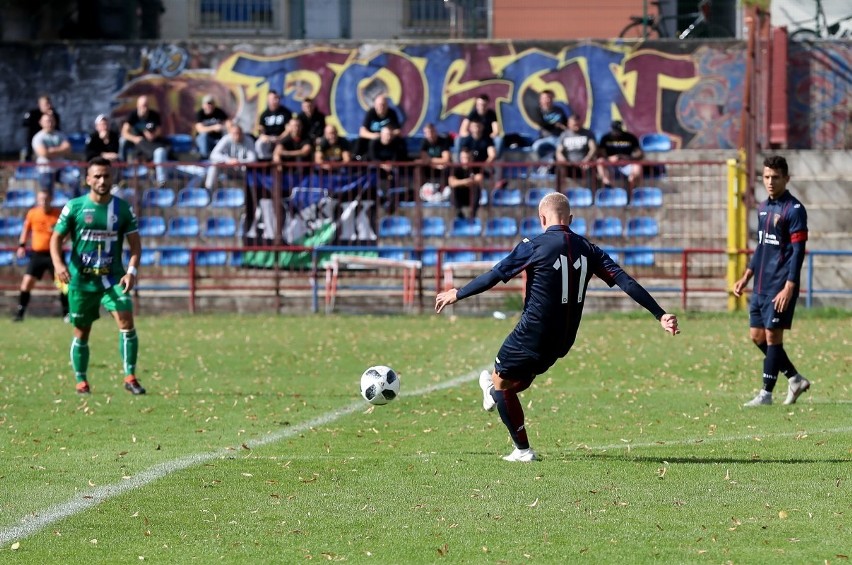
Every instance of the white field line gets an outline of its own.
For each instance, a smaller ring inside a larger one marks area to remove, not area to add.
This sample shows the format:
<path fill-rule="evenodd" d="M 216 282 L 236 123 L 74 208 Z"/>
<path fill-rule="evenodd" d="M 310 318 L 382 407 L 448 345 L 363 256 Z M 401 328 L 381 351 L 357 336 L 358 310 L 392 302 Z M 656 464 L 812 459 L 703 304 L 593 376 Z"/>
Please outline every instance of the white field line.
<path fill-rule="evenodd" d="M 107 500 L 129 491 L 143 487 L 176 472 L 205 463 L 212 460 L 233 455 L 233 446 L 216 451 L 194 454 L 158 464 L 124 481 L 91 489 L 80 493 L 66 502 L 54 505 L 42 511 L 36 511 L 21 518 L 18 525 L 0 530 L 0 546 L 31 536 L 51 524 L 89 509 Z M 592 451 L 657 447 L 762 439 L 781 437 L 793 437 L 802 432 L 786 432 L 788 433 L 755 434 L 732 436 L 711 436 L 681 440 L 635 443 L 628 440 L 618 444 L 595 446 L 577 446 L 582 449 Z M 362 400 L 339 409 L 326 413 L 306 422 L 245 442 L 249 448 L 256 448 L 280 441 L 311 429 L 328 424 L 342 417 L 369 408 Z M 453 379 L 413 391 L 402 396 L 421 396 L 463 384 L 478 377 L 480 369 Z M 852 427 L 815 430 L 809 433 L 852 433 Z"/>
<path fill-rule="evenodd" d="M 121 482 L 94 488 L 90 490 L 81 492 L 68 501 L 54 505 L 41 511 L 36 511 L 21 518 L 18 525 L 0 530 L 0 546 L 31 536 L 51 524 L 89 509 L 107 500 L 132 490 L 144 487 L 173 473 L 217 459 L 234 455 L 233 447 L 210 452 L 193 454 L 155 465 Z M 360 411 L 366 410 L 369 406 L 362 400 L 307 421 L 244 443 L 250 448 L 256 448 L 280 441 L 316 427 L 325 425 L 347 415 Z M 480 370 L 443 382 L 416 390 L 400 396 L 422 396 L 436 391 L 454 387 L 472 380 L 478 377 Z"/>

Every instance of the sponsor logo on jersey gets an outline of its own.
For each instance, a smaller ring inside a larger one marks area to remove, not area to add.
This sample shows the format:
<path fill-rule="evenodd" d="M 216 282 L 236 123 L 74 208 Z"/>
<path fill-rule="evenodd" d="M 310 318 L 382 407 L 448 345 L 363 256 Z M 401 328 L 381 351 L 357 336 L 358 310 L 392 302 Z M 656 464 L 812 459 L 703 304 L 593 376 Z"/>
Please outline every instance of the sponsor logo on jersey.
<path fill-rule="evenodd" d="M 80 236 L 82 241 L 90 241 L 97 242 L 116 241 L 117 239 L 117 232 L 110 230 L 97 230 L 89 229 L 87 230 L 83 230 Z"/>

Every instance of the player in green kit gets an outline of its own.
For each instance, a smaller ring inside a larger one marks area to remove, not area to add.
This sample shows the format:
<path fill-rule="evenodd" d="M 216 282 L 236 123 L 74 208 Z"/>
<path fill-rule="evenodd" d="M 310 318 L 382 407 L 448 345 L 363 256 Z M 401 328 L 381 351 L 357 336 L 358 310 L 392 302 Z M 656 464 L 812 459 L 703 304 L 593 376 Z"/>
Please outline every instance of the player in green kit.
<path fill-rule="evenodd" d="M 89 355 L 88 340 L 93 322 L 98 319 L 101 304 L 112 314 L 120 330 L 119 347 L 125 375 L 124 387 L 134 395 L 146 394 L 135 376 L 138 344 L 133 315 L 133 306 L 130 294 L 136 283 L 137 269 L 141 254 L 141 242 L 134 213 L 127 202 L 111 195 L 111 163 L 106 159 L 97 157 L 89 161 L 86 180 L 90 190 L 88 194 L 71 200 L 63 208 L 50 242 L 50 250 L 56 277 L 62 283 L 68 285 L 70 316 L 75 331 L 71 347 L 71 357 L 76 377 L 76 389 L 81 395 L 90 393 L 87 377 Z M 126 272 L 122 263 L 122 249 L 125 236 L 128 242 L 130 255 Z M 71 246 L 70 265 L 65 264 L 62 247 L 65 240 L 70 237 Z"/>

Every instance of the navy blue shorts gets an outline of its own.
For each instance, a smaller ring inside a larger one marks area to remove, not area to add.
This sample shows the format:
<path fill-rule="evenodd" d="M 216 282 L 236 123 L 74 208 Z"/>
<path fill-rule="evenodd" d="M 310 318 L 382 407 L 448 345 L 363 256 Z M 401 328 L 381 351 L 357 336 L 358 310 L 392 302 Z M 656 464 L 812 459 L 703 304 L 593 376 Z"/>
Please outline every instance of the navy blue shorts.
<path fill-rule="evenodd" d="M 514 345 L 514 343 L 508 338 L 501 347 L 495 360 L 495 371 L 504 379 L 515 381 L 531 382 L 536 376 L 544 373 L 557 361 L 558 357 L 549 356 L 534 358 L 526 351 Z"/>
<path fill-rule="evenodd" d="M 776 311 L 772 300 L 775 295 L 763 295 L 754 293 L 751 297 L 750 302 L 750 327 L 754 328 L 777 329 L 791 329 L 798 293 L 794 294 L 789 303 L 785 311 L 780 313 Z"/>

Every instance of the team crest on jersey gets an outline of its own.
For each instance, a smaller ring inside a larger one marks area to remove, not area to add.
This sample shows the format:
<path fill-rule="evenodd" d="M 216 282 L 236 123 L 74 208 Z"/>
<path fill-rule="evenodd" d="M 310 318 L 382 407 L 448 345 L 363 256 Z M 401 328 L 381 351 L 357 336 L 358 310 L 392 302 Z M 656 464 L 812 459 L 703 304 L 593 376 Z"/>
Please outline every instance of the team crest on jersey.
<path fill-rule="evenodd" d="M 92 210 L 84 210 L 83 217 L 84 222 L 85 224 L 89 224 L 93 223 L 94 219 L 94 211 Z"/>
<path fill-rule="evenodd" d="M 777 226 L 777 224 L 781 218 L 781 215 L 777 213 L 773 214 L 773 226 Z"/>

